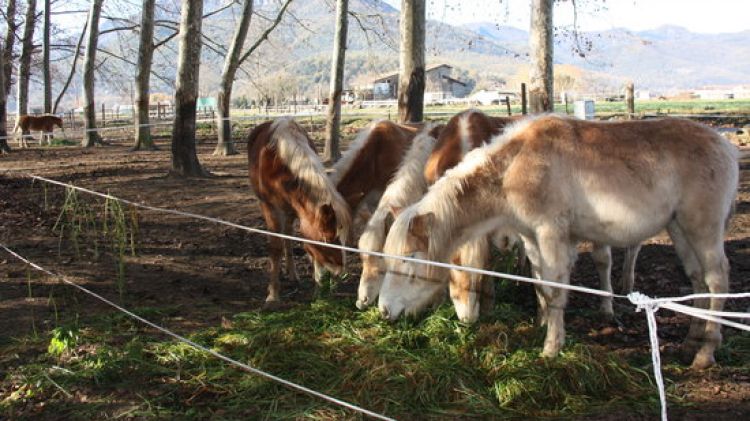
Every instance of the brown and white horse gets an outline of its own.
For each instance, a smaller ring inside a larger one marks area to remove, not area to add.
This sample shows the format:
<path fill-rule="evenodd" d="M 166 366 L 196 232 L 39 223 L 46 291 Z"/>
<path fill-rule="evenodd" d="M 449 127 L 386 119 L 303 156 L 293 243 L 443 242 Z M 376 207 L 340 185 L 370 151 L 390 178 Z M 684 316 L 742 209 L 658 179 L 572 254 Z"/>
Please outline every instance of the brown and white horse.
<path fill-rule="evenodd" d="M 506 126 L 520 120 L 524 116 L 502 117 L 492 117 L 474 109 L 469 109 L 452 117 L 441 132 L 436 145 L 425 166 L 424 177 L 430 186 L 449 169 L 458 164 L 466 153 L 489 142 L 492 138 L 500 134 Z M 494 287 L 494 280 L 486 279 L 480 275 L 458 270 L 450 270 L 450 296 L 459 319 L 468 323 L 474 322 L 483 314 L 489 314 L 494 307 L 495 296 Z M 488 236 L 472 239 L 456 250 L 450 262 L 459 265 L 484 269 L 488 263 L 491 243 L 502 250 L 512 247 L 518 237 L 511 233 L 496 233 Z M 525 262 L 525 254 L 521 253 L 519 260 Z"/>
<path fill-rule="evenodd" d="M 729 265 L 724 252 L 723 237 L 733 204 L 738 182 L 738 151 L 728 141 L 706 126 L 686 120 L 676 119 L 618 122 L 588 122 L 556 116 L 543 116 L 518 123 L 485 147 L 470 152 L 459 165 L 445 174 L 419 202 L 402 211 L 390 229 L 384 249 L 389 254 L 406 255 L 445 262 L 456 247 L 468 240 L 502 228 L 522 234 L 538 256 L 537 263 L 542 279 L 568 284 L 573 251 L 579 241 L 588 241 L 622 247 L 638 244 L 666 228 L 696 292 L 724 293 L 728 291 Z M 403 313 L 410 314 L 424 310 L 445 287 L 440 268 L 386 258 L 387 272 L 380 294 L 379 309 L 384 317 L 394 320 Z M 565 332 L 563 317 L 567 299 L 567 290 L 537 286 L 547 327 L 543 356 L 555 356 L 564 344 Z M 714 351 L 721 342 L 720 324 L 693 318 L 684 350 L 691 352 L 697 348 L 693 361 L 693 368 L 703 368 L 714 364 Z M 724 299 L 695 300 L 695 306 L 718 311 L 723 309 Z"/>
<path fill-rule="evenodd" d="M 356 216 L 366 215 L 363 219 L 368 220 L 370 207 L 374 208 L 401 163 L 415 136 L 422 128 L 422 124 L 400 124 L 385 120 L 379 120 L 372 123 L 359 132 L 357 136 L 341 159 L 334 164 L 333 171 L 330 177 L 340 193 Z"/>
<path fill-rule="evenodd" d="M 428 187 L 423 175 L 424 166 L 435 145 L 439 133 L 443 126 L 431 126 L 427 125 L 413 140 L 392 180 L 385 190 L 375 210 L 369 219 L 359 239 L 358 248 L 365 251 L 381 252 L 392 219 L 391 214 L 393 210 L 405 207 L 419 200 L 424 194 Z M 358 291 L 357 307 L 362 310 L 369 306 L 376 304 L 379 291 L 385 271 L 382 258 L 365 253 L 361 253 L 362 269 Z"/>
<path fill-rule="evenodd" d="M 28 147 L 28 142 L 24 135 L 24 133 L 32 131 L 41 131 L 40 145 L 44 144 L 45 136 L 47 139 L 47 143 L 51 145 L 52 133 L 55 126 L 63 129 L 63 122 L 61 118 L 54 115 L 47 114 L 39 116 L 29 115 L 23 115 L 18 117 L 15 124 L 14 133 L 21 129 L 21 136 L 18 141 L 19 147 Z"/>
<path fill-rule="evenodd" d="M 248 138 L 248 155 L 250 184 L 259 199 L 262 213 L 270 231 L 291 234 L 295 218 L 300 220 L 299 230 L 304 238 L 330 243 L 339 243 L 348 239 L 351 222 L 351 211 L 327 175 L 311 141 L 303 129 L 291 118 L 284 118 L 271 122 L 265 122 L 253 129 Z M 279 301 L 279 278 L 282 253 L 286 256 L 287 275 L 296 281 L 297 277 L 292 256 L 291 244 L 276 237 L 269 237 L 270 259 L 270 280 L 266 302 L 271 303 Z M 312 259 L 315 269 L 315 279 L 318 283 L 325 269 L 337 274 L 344 269 L 344 256 L 341 250 L 304 244 L 304 248 Z"/>

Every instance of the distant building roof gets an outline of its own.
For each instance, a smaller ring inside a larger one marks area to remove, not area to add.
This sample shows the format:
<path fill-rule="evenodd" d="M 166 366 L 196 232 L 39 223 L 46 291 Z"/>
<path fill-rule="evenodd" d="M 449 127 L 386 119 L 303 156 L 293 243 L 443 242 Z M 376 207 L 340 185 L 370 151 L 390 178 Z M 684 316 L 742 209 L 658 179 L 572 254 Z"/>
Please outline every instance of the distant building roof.
<path fill-rule="evenodd" d="M 389 79 L 400 76 L 398 72 L 394 72 L 396 73 L 391 73 L 380 76 L 372 81 L 374 83 L 379 83 L 384 82 Z M 452 68 L 452 66 L 445 64 L 439 64 L 434 66 L 426 68 L 425 73 L 433 71 L 439 68 Z M 464 83 L 454 79 L 449 79 L 456 82 L 464 84 Z"/>

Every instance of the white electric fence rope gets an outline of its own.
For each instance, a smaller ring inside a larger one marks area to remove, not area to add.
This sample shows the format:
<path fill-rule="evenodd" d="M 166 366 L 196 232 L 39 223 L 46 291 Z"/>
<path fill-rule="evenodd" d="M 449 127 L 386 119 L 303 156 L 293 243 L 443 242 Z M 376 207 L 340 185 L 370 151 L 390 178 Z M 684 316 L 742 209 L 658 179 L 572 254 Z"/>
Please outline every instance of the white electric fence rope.
<path fill-rule="evenodd" d="M 680 313 L 729 326 L 750 332 L 750 326 L 730 321 L 717 316 L 735 318 L 750 319 L 750 313 L 732 312 L 720 312 L 677 304 L 676 301 L 684 301 L 699 298 L 750 298 L 750 293 L 724 294 L 693 294 L 682 297 L 653 299 L 639 292 L 632 293 L 627 296 L 589 288 L 521 276 L 427 260 L 406 256 L 397 256 L 378 252 L 361 250 L 343 245 L 321 242 L 244 226 L 216 218 L 192 213 L 146 205 L 62 182 L 31 174 L 19 173 L 12 170 L 7 170 L 25 177 L 76 190 L 99 197 L 115 200 L 143 209 L 203 220 L 239 229 L 244 231 L 346 251 L 364 254 L 451 269 L 545 286 L 613 298 L 626 298 L 639 309 L 646 310 L 655 376 L 661 403 L 662 419 L 666 420 L 667 405 L 661 369 L 655 313 L 660 307 Z"/>
<path fill-rule="evenodd" d="M 156 207 L 135 202 L 70 184 L 31 174 L 19 174 L 29 178 L 72 189 L 107 199 L 119 201 L 126 204 L 148 210 L 203 220 L 249 232 L 294 241 L 356 253 L 362 253 L 375 256 L 434 266 L 447 269 L 451 269 L 517 281 L 564 289 L 606 297 L 619 298 L 627 298 L 626 296 L 595 289 L 532 278 L 475 268 L 405 256 L 397 256 L 379 252 L 363 250 L 356 248 L 333 243 L 328 243 L 245 226 L 220 219 L 172 209 Z M 14 172 L 12 169 L 7 172 Z"/>
<path fill-rule="evenodd" d="M 282 384 L 290 388 L 316 397 L 321 399 L 363 414 L 376 419 L 387 421 L 395 421 L 394 419 L 374 412 L 358 406 L 281 378 L 231 358 L 205 346 L 199 344 L 150 321 L 128 310 L 100 295 L 68 279 L 63 275 L 56 274 L 32 262 L 0 243 L 0 247 L 13 256 L 41 272 L 58 279 L 103 302 L 121 312 L 163 333 L 226 362 L 257 375 Z"/>

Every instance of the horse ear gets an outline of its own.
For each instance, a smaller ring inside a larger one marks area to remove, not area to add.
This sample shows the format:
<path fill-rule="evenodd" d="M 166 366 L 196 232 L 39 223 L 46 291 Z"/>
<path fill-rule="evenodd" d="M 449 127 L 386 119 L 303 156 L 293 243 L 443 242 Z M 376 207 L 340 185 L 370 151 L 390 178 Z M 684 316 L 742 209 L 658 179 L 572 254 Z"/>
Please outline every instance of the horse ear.
<path fill-rule="evenodd" d="M 435 215 L 431 212 L 428 213 L 419 215 L 417 215 L 411 219 L 409 226 L 409 233 L 417 239 L 419 243 L 419 247 L 424 250 L 427 250 L 428 246 L 428 233 L 435 220 Z"/>

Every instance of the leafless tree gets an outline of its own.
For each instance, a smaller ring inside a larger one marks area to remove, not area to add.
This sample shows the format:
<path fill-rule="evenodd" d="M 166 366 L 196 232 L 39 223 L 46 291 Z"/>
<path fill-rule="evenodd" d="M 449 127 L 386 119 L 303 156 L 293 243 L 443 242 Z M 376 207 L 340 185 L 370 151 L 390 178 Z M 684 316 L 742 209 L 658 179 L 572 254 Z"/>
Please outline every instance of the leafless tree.
<path fill-rule="evenodd" d="M 175 113 L 172 134 L 172 174 L 180 177 L 197 176 L 205 176 L 209 174 L 202 168 L 197 156 L 195 144 L 196 136 L 196 109 L 200 64 L 200 55 L 202 43 L 201 32 L 203 0 L 182 0 L 181 20 L 179 33 L 180 37 L 179 56 L 175 97 Z"/>
<path fill-rule="evenodd" d="M 28 0 L 27 5 L 26 17 L 23 37 L 22 40 L 22 49 L 19 66 L 17 89 L 17 116 L 28 115 L 28 98 L 29 84 L 31 69 L 31 61 L 33 50 L 33 38 L 36 19 L 36 0 Z M 29 133 L 23 133 L 24 136 Z"/>
<path fill-rule="evenodd" d="M 400 26 L 401 35 L 400 48 L 400 71 L 398 91 L 398 102 L 399 118 L 401 122 L 421 122 L 423 118 L 425 79 L 425 37 L 426 11 L 425 0 L 402 0 Z"/>
<path fill-rule="evenodd" d="M 154 46 L 153 42 L 154 32 L 154 16 L 155 0 L 143 0 L 140 30 L 140 35 L 136 81 L 135 117 L 134 121 L 135 127 L 135 138 L 134 149 L 155 149 L 149 125 L 149 111 L 150 103 L 149 99 L 150 87 L 150 79 L 153 57 Z"/>
<path fill-rule="evenodd" d="M 324 160 L 332 163 L 338 160 L 340 156 L 339 145 L 340 132 L 341 108 L 346 48 L 347 40 L 348 18 L 348 0 L 337 0 L 336 5 L 336 23 L 334 41 L 328 106 L 326 124 L 324 153 L 323 156 Z"/>
<path fill-rule="evenodd" d="M 293 0 L 286 0 L 278 11 L 276 17 L 249 48 L 242 54 L 242 48 L 246 38 L 253 7 L 253 1 L 245 0 L 243 7 L 243 13 L 236 29 L 230 49 L 226 56 L 221 78 L 220 88 L 218 96 L 218 120 L 219 131 L 218 142 L 213 155 L 230 155 L 235 153 L 231 135 L 230 107 L 232 90 L 236 73 L 239 68 L 268 38 L 280 23 Z"/>
<path fill-rule="evenodd" d="M 11 151 L 7 141 L 7 97 L 5 89 L 5 73 L 4 70 L 0 72 L 0 154 L 7 153 Z M 0 54 L 0 69 L 4 69 L 4 54 Z"/>
<path fill-rule="evenodd" d="M 44 0 L 43 21 L 43 56 L 42 60 L 43 70 L 44 107 L 44 112 L 49 114 L 52 110 L 52 95 L 50 61 L 50 41 L 51 19 L 51 0 Z"/>
<path fill-rule="evenodd" d="M 221 82 L 217 100 L 218 110 L 218 142 L 213 155 L 232 155 L 237 153 L 231 138 L 232 125 L 230 119 L 231 93 L 242 50 L 247 34 L 253 11 L 253 0 L 244 0 L 242 6 L 242 12 L 234 34 L 233 40 L 225 59 L 221 77 Z"/>
<path fill-rule="evenodd" d="M 553 6 L 554 0 L 532 0 L 531 7 L 530 52 L 531 64 L 529 78 L 529 105 L 532 113 L 551 112 L 554 106 L 553 87 L 554 80 L 553 71 Z"/>
<path fill-rule="evenodd" d="M 97 46 L 98 46 L 99 24 L 103 0 L 92 0 L 88 20 L 87 40 L 84 64 L 83 84 L 84 88 L 84 115 L 85 129 L 87 130 L 83 146 L 90 147 L 103 143 L 101 137 L 97 132 L 94 86 Z"/>
<path fill-rule="evenodd" d="M 7 101 L 7 96 L 10 91 L 13 65 L 13 52 L 17 29 L 18 27 L 16 20 L 17 4 L 16 0 L 8 0 L 6 11 L 6 20 L 7 28 L 3 53 L 4 57 L 4 90 Z"/>

